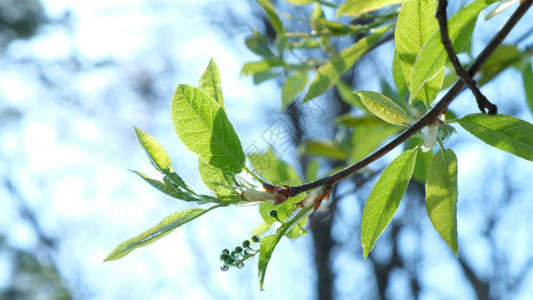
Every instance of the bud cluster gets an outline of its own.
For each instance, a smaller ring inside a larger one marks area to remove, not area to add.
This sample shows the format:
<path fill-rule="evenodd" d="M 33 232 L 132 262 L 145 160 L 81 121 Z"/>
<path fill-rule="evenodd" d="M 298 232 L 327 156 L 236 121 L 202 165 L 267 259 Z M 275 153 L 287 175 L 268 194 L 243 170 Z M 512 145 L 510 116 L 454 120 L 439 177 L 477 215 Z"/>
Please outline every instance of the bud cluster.
<path fill-rule="evenodd" d="M 220 255 L 220 259 L 222 262 L 221 270 L 226 271 L 232 266 L 236 267 L 240 269 L 244 267 L 244 261 L 255 256 L 259 252 L 251 247 L 251 243 L 259 243 L 260 239 L 257 235 L 253 235 L 250 240 L 244 240 L 241 245 L 236 247 L 233 251 L 226 249 L 222 250 Z"/>

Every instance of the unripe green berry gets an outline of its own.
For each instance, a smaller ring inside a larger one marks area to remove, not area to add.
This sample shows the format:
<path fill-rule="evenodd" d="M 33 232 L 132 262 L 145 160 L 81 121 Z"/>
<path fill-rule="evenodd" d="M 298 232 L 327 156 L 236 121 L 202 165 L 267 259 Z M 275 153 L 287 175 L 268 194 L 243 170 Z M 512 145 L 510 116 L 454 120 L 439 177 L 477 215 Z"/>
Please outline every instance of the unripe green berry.
<path fill-rule="evenodd" d="M 228 249 L 224 249 L 223 251 L 222 249 L 222 253 L 229 254 L 230 253 Z"/>
<path fill-rule="evenodd" d="M 243 248 L 247 248 L 250 247 L 250 241 L 248 240 L 246 240 L 242 242 L 242 246 Z"/>
<path fill-rule="evenodd" d="M 235 252 L 240 253 L 243 251 L 243 248 L 239 246 L 238 245 L 235 249 Z"/>
<path fill-rule="evenodd" d="M 252 241 L 256 243 L 259 243 L 260 241 L 260 240 L 259 236 L 255 235 L 252 236 Z"/>
<path fill-rule="evenodd" d="M 269 216 L 276 219 L 278 218 L 278 215 L 277 210 L 272 209 L 272 210 L 269 211 Z"/>

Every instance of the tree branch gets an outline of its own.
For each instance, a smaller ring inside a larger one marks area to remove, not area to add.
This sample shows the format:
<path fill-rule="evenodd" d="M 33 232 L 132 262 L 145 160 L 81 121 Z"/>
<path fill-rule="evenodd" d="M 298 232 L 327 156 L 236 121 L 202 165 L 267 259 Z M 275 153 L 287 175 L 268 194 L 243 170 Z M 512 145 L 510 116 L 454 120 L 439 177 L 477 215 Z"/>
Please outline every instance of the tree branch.
<path fill-rule="evenodd" d="M 330 187 L 380 158 L 401 144 L 413 135 L 428 125 L 434 124 L 445 111 L 450 104 L 465 87 L 465 84 L 461 79 L 455 83 L 443 97 L 429 110 L 418 120 L 397 136 L 386 144 L 358 162 L 334 174 L 312 182 L 297 186 L 288 186 L 284 189 L 291 198 L 303 192 L 314 189 L 321 186 L 328 186 Z M 466 72 L 471 77 L 475 74 L 494 52 L 503 41 L 533 3 L 533 0 L 524 0 L 500 30 L 478 56 L 474 62 Z"/>
<path fill-rule="evenodd" d="M 490 115 L 497 115 L 497 106 L 491 103 L 481 92 L 477 86 L 476 82 L 471 77 L 462 66 L 453 48 L 451 41 L 450 41 L 447 23 L 447 0 L 439 0 L 436 15 L 440 28 L 441 41 L 457 74 L 464 82 L 474 95 L 479 108 L 482 113 L 486 113 L 485 109 L 487 109 Z"/>

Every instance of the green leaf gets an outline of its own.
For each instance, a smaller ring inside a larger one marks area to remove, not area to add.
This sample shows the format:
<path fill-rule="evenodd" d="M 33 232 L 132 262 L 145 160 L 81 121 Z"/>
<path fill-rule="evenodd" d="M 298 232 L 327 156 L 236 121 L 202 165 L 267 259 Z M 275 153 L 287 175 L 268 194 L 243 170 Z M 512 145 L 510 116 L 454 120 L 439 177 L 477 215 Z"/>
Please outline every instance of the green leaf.
<path fill-rule="evenodd" d="M 384 123 L 377 125 L 355 126 L 352 136 L 353 151 L 352 152 L 351 162 L 356 162 L 363 158 L 369 154 L 377 148 L 386 139 L 400 130 L 400 127 L 390 125 L 387 123 Z"/>
<path fill-rule="evenodd" d="M 340 80 L 336 83 L 336 87 L 338 92 L 340 96 L 343 101 L 350 105 L 358 108 L 365 111 L 368 111 L 364 105 L 363 105 L 358 97 L 352 93 L 350 86 L 341 80 Z"/>
<path fill-rule="evenodd" d="M 287 2 L 292 4 L 295 5 L 305 5 L 310 3 L 314 1 L 312 0 L 286 0 Z"/>
<path fill-rule="evenodd" d="M 436 31 L 438 33 L 438 23 L 435 14 L 437 4 L 436 0 L 407 0 L 402 6 L 398 19 L 395 34 L 396 47 L 406 83 L 409 85 L 412 72 L 416 59 L 422 47 Z M 444 70 L 443 68 L 433 80 L 426 82 L 420 91 L 417 96 L 429 106 L 438 93 L 442 85 L 444 76 Z"/>
<path fill-rule="evenodd" d="M 410 100 L 411 102 L 422 88 L 424 83 L 437 78 L 444 67 L 448 58 L 447 54 L 442 44 L 439 30 L 432 35 L 422 47 L 416 59 L 411 75 L 409 90 L 411 91 Z M 470 39 L 478 16 L 481 10 L 490 4 L 495 0 L 477 0 L 460 10 L 448 20 L 449 28 L 449 36 L 456 53 L 460 52 L 466 45 Z"/>
<path fill-rule="evenodd" d="M 518 0 L 503 0 L 491 11 L 486 15 L 485 20 L 488 20 L 494 17 L 508 9 L 512 7 Z"/>
<path fill-rule="evenodd" d="M 436 230 L 446 242 L 457 257 L 458 253 L 457 230 L 457 201 L 458 197 L 457 178 L 457 159 L 455 153 L 450 149 L 445 150 L 441 150 L 435 154 L 430 164 L 427 176 L 426 185 L 426 208 L 429 217 Z"/>
<path fill-rule="evenodd" d="M 170 159 L 167 153 L 157 140 L 147 133 L 142 131 L 134 126 L 135 133 L 139 143 L 144 150 L 148 157 L 151 163 L 158 171 L 162 172 L 166 170 L 170 170 L 172 168 Z"/>
<path fill-rule="evenodd" d="M 411 178 L 415 163 L 417 150 L 407 150 L 395 159 L 384 171 L 376 183 L 370 194 L 363 211 L 361 235 L 361 243 L 365 259 L 373 248 L 378 238 L 385 229 L 392 219 L 406 190 L 408 184 Z"/>
<path fill-rule="evenodd" d="M 274 55 L 270 49 L 268 45 L 268 43 L 265 37 L 259 32 L 258 31 L 254 31 L 251 36 L 246 39 L 245 43 L 249 50 L 250 50 L 257 55 L 266 58 L 273 57 Z"/>
<path fill-rule="evenodd" d="M 223 171 L 211 165 L 199 158 L 199 170 L 201 178 L 205 185 L 214 192 L 221 201 L 228 203 L 235 203 L 240 201 L 240 195 L 233 191 L 227 188 L 228 185 L 234 185 L 233 178 L 234 174 L 232 173 L 224 174 Z"/>
<path fill-rule="evenodd" d="M 401 66 L 399 55 L 397 49 L 395 49 L 394 57 L 393 59 L 392 72 L 393 78 L 397 89 L 399 100 L 404 101 L 408 93 L 407 84 L 405 80 L 406 80 L 404 76 L 402 67 Z"/>
<path fill-rule="evenodd" d="M 119 259 L 130 253 L 132 251 L 137 248 L 145 246 L 163 237 L 182 225 L 195 219 L 218 206 L 215 206 L 209 209 L 191 209 L 184 211 L 175 213 L 165 218 L 157 225 L 146 231 L 140 235 L 126 241 L 117 246 L 105 259 L 104 261 L 110 261 Z"/>
<path fill-rule="evenodd" d="M 172 197 L 176 198 L 180 198 L 181 194 L 177 192 L 165 183 L 155 179 L 150 178 L 144 174 L 137 171 L 135 171 L 131 170 L 131 171 L 139 176 L 148 183 L 158 190 Z"/>
<path fill-rule="evenodd" d="M 372 1 L 366 0 L 348 0 L 342 4 L 337 12 L 337 17 L 341 15 L 346 15 L 354 17 L 358 17 L 362 14 L 374 11 L 390 5 L 395 4 L 401 3 L 405 0 L 370 0 Z"/>
<path fill-rule="evenodd" d="M 488 144 L 499 149 L 510 153 L 527 160 L 533 161 L 533 125 L 525 121 L 515 117 L 503 114 L 494 116 L 479 113 L 468 115 L 459 120 L 459 124 L 466 130 L 476 137 Z"/>
<path fill-rule="evenodd" d="M 347 154 L 340 148 L 338 144 L 333 141 L 321 141 L 307 140 L 302 143 L 300 150 L 303 154 L 311 156 L 318 156 L 336 160 L 345 161 L 347 158 Z"/>
<path fill-rule="evenodd" d="M 533 113 L 533 74 L 532 65 L 530 62 L 522 71 L 522 75 L 524 87 L 526 98 L 526 100 L 531 112 Z"/>
<path fill-rule="evenodd" d="M 332 57 L 330 61 L 323 65 L 319 68 L 304 100 L 307 101 L 322 94 L 335 85 L 342 75 L 352 68 L 356 61 L 360 58 L 377 43 L 378 43 L 383 34 L 390 28 L 388 27 L 383 27 L 378 29 L 373 33 L 361 39 L 353 45 L 345 49 L 338 54 Z"/>
<path fill-rule="evenodd" d="M 293 76 L 287 77 L 282 89 L 282 107 L 285 108 L 292 103 L 300 92 L 304 89 L 306 85 L 308 80 L 308 76 L 307 72 L 295 72 Z"/>
<path fill-rule="evenodd" d="M 237 174 L 241 171 L 244 165 L 245 158 L 240 141 L 230 122 L 229 121 L 225 112 L 212 96 L 195 87 L 181 84 L 177 88 L 171 103 L 171 114 L 174 127 L 181 141 L 188 149 L 197 154 L 200 158 L 219 169 Z"/>
<path fill-rule="evenodd" d="M 383 120 L 392 124 L 400 125 L 404 126 L 411 122 L 409 115 L 397 104 L 385 96 L 379 93 L 371 91 L 354 91 L 353 93 L 358 96 L 367 109 L 375 115 Z"/>
<path fill-rule="evenodd" d="M 284 29 L 281 21 L 275 10 L 274 6 L 272 4 L 269 0 L 256 0 L 257 3 L 263 8 L 270 23 L 278 35 L 282 35 L 283 34 L 285 30 Z"/>
<path fill-rule="evenodd" d="M 309 211 L 314 208 L 310 207 L 302 209 L 298 212 L 296 216 L 289 221 L 283 224 L 276 235 L 270 235 L 265 237 L 261 240 L 259 256 L 258 263 L 258 269 L 260 281 L 260 289 L 263 290 L 263 285 L 267 267 L 270 260 L 273 252 L 283 235 L 285 235 L 289 229 L 293 228 L 294 229 L 293 225 L 299 220 L 303 220 L 303 216 L 309 213 Z M 297 223 L 300 224 L 300 222 Z"/>
<path fill-rule="evenodd" d="M 244 64 L 241 71 L 241 74 L 249 76 L 250 75 L 256 75 L 270 71 L 271 68 L 284 65 L 285 63 L 284 61 L 276 57 L 274 58 L 267 58 L 261 61 L 255 62 L 249 62 Z"/>
<path fill-rule="evenodd" d="M 485 84 L 497 76 L 503 71 L 514 64 L 520 62 L 523 58 L 527 56 L 514 45 L 500 45 L 496 50 L 482 67 L 479 73 L 481 74 L 481 78 L 477 81 L 479 86 L 481 86 Z"/>
<path fill-rule="evenodd" d="M 269 235 L 262 238 L 260 245 L 260 250 L 258 262 L 258 269 L 260 281 L 260 290 L 263 291 L 263 285 L 267 267 L 270 260 L 273 252 L 279 241 L 282 236 L 276 235 Z"/>
<path fill-rule="evenodd" d="M 206 69 L 200 79 L 198 87 L 205 92 L 215 99 L 222 109 L 225 109 L 223 96 L 221 88 L 221 76 L 218 68 L 213 59 L 211 59 Z"/>

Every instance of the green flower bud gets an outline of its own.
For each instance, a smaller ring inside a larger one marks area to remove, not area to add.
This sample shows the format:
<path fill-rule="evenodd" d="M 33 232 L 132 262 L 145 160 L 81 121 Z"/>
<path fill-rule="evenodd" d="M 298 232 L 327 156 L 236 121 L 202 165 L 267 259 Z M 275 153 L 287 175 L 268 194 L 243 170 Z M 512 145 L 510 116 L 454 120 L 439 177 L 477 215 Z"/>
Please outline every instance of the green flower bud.
<path fill-rule="evenodd" d="M 243 251 L 243 248 L 239 246 L 238 245 L 235 249 L 235 252 L 240 253 Z"/>
<path fill-rule="evenodd" d="M 255 235 L 252 236 L 252 241 L 256 243 L 259 243 L 260 241 L 260 240 L 259 236 Z"/>
<path fill-rule="evenodd" d="M 225 253 L 222 253 L 220 256 L 220 261 L 226 261 L 229 257 L 229 255 Z"/>
<path fill-rule="evenodd" d="M 273 218 L 278 219 L 278 215 L 277 210 L 273 209 L 269 211 L 269 216 Z"/>
<path fill-rule="evenodd" d="M 222 253 L 229 254 L 230 253 L 228 249 L 224 249 L 223 251 L 222 249 Z"/>
<path fill-rule="evenodd" d="M 224 263 L 221 267 L 222 272 L 223 271 L 226 271 L 230 268 L 226 265 Z"/>
<path fill-rule="evenodd" d="M 248 240 L 246 240 L 242 242 L 242 247 L 245 248 L 249 248 L 250 246 L 250 241 Z"/>

